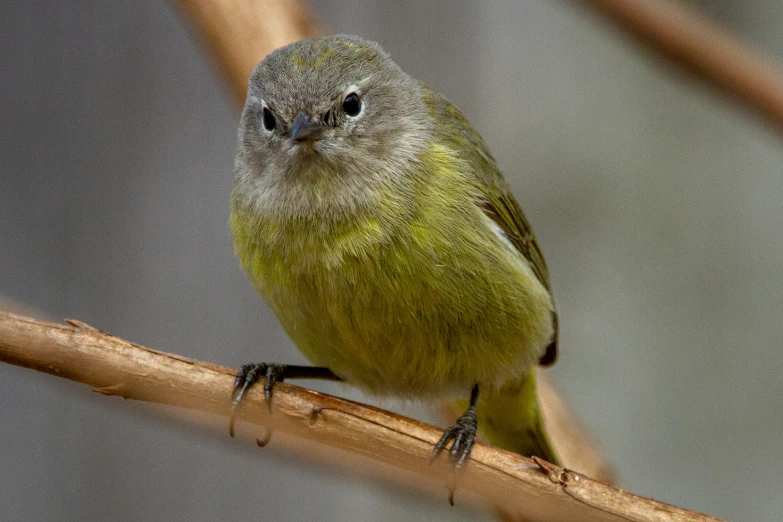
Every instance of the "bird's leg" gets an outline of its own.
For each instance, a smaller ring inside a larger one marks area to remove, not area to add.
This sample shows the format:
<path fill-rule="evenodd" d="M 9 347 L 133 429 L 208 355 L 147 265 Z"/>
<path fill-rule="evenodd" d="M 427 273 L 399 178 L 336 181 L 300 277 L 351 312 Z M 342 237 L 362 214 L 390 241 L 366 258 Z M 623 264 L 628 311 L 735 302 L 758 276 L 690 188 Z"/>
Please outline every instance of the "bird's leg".
<path fill-rule="evenodd" d="M 232 393 L 232 409 L 229 430 L 232 437 L 234 436 L 234 430 L 236 413 L 248 390 L 263 377 L 264 381 L 264 397 L 270 412 L 274 384 L 286 379 L 297 378 L 320 379 L 342 381 L 340 377 L 333 373 L 329 368 L 292 365 L 261 363 L 253 363 L 242 366 L 236 376 Z M 257 441 L 260 446 L 265 445 L 271 436 L 271 431 L 264 438 Z"/>
<path fill-rule="evenodd" d="M 463 415 L 458 419 L 456 423 L 445 431 L 440 439 L 435 445 L 432 456 L 433 460 L 444 450 L 449 442 L 454 439 L 449 452 L 450 461 L 453 467 L 452 474 L 449 481 L 449 503 L 454 506 L 454 476 L 464 465 L 475 443 L 478 423 L 476 409 L 480 385 L 476 384 L 472 389 L 469 406 Z"/>

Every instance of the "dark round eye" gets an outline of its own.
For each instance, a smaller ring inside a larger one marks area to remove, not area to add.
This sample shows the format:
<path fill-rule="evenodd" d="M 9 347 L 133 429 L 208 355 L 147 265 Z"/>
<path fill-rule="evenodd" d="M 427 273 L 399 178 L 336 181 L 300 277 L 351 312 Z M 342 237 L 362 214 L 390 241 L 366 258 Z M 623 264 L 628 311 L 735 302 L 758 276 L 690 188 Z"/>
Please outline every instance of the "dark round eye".
<path fill-rule="evenodd" d="M 346 114 L 351 117 L 357 117 L 361 111 L 361 102 L 358 95 L 352 92 L 346 96 L 342 106 L 343 109 Z"/>
<path fill-rule="evenodd" d="M 262 110 L 262 121 L 264 129 L 271 132 L 275 129 L 276 125 L 276 121 L 271 111 L 265 106 Z"/>

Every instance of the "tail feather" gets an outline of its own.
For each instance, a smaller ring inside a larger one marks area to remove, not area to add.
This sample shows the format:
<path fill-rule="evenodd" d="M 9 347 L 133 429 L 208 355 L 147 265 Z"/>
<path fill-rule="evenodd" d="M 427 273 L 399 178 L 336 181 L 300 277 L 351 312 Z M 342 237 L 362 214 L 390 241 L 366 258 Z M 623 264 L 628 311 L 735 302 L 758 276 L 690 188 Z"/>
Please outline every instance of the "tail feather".
<path fill-rule="evenodd" d="M 498 388 L 482 387 L 477 408 L 479 431 L 490 443 L 501 448 L 527 456 L 537 456 L 556 465 L 561 465 L 546 433 L 536 395 L 535 370 L 532 370 L 526 377 L 505 384 Z"/>

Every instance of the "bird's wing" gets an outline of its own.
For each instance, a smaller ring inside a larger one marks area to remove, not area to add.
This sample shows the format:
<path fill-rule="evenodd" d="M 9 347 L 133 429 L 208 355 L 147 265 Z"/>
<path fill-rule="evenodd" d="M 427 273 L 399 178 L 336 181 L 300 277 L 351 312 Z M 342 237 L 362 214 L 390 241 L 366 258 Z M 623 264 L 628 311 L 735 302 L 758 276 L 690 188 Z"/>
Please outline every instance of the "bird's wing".
<path fill-rule="evenodd" d="M 530 225 L 513 195 L 507 182 L 500 172 L 494 159 L 488 150 L 481 137 L 460 111 L 443 96 L 422 84 L 421 90 L 429 111 L 442 125 L 435 131 L 439 138 L 450 145 L 453 150 L 459 151 L 461 158 L 469 164 L 480 179 L 478 184 L 484 199 L 479 203 L 484 213 L 496 223 L 519 252 L 528 262 L 537 278 L 551 294 L 552 293 L 550 277 L 540 248 Z M 557 353 L 557 315 L 553 308 L 553 322 L 554 332 L 553 339 L 539 363 L 546 366 L 554 363 Z"/>

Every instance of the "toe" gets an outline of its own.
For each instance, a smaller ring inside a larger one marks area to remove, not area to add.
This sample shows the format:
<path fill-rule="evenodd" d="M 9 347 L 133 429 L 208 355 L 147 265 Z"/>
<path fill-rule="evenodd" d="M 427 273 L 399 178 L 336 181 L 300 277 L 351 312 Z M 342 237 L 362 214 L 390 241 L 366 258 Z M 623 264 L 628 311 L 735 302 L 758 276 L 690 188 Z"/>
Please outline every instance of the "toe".
<path fill-rule="evenodd" d="M 441 452 L 445 449 L 449 442 L 454 438 L 457 427 L 453 426 L 445 430 L 439 441 L 435 444 L 432 455 L 431 460 L 433 460 L 439 456 Z"/>
<path fill-rule="evenodd" d="M 247 392 L 266 372 L 267 365 L 263 363 L 255 363 L 243 365 L 235 377 L 234 386 L 232 390 L 232 410 L 230 418 L 229 429 L 230 436 L 234 438 L 235 428 L 236 413 Z"/>

